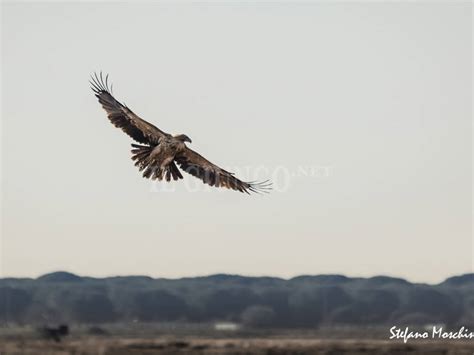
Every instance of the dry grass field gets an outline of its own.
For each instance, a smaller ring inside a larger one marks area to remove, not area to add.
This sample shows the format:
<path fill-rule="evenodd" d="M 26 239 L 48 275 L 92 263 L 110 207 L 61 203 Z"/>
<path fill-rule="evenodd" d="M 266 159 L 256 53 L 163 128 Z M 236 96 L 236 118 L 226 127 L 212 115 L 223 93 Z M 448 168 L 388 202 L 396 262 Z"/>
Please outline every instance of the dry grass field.
<path fill-rule="evenodd" d="M 255 338 L 225 338 L 219 339 L 187 337 L 181 338 L 140 339 L 136 338 L 131 339 L 110 337 L 83 337 L 85 338 L 66 339 L 59 343 L 37 339 L 16 339 L 2 340 L 0 344 L 0 355 L 132 355 L 141 355 L 190 354 L 277 355 L 300 355 L 313 354 L 330 355 L 347 354 L 356 355 L 381 354 L 392 355 L 396 354 L 457 355 L 474 355 L 474 344 L 470 342 L 447 342 L 433 341 L 425 342 L 413 341 L 407 344 L 383 340 L 341 340 L 299 339 L 279 338 L 275 339 Z"/>

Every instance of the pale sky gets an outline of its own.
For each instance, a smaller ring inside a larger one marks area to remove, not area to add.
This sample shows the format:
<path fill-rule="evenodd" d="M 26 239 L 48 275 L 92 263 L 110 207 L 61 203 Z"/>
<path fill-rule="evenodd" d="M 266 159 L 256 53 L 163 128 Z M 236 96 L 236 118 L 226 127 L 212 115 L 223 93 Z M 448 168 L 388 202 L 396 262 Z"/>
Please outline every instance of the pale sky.
<path fill-rule="evenodd" d="M 290 277 L 301 274 L 341 273 L 350 276 L 392 275 L 419 282 L 438 282 L 449 276 L 473 271 L 473 248 L 471 226 L 472 45 L 470 3 L 299 3 L 165 3 L 43 3 L 4 3 L 2 17 L 2 222 L 0 275 L 34 277 L 51 271 L 64 270 L 86 276 L 141 275 L 176 277 L 226 273 Z M 213 162 L 238 173 L 242 179 L 272 179 L 276 189 L 269 195 L 253 196 L 207 188 L 192 177 L 172 184 L 154 183 L 142 178 L 130 159 L 130 138 L 111 125 L 89 88 L 88 78 L 95 69 L 110 73 L 116 97 L 142 117 L 169 133 L 185 133 L 193 139 L 192 147 Z"/>

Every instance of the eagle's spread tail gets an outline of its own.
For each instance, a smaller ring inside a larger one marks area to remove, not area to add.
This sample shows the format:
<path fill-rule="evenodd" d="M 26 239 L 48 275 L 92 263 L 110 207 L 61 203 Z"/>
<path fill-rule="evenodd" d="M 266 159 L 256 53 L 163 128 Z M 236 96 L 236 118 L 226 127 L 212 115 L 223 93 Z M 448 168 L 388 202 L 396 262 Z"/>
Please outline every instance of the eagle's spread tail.
<path fill-rule="evenodd" d="M 173 161 L 166 166 L 162 169 L 159 162 L 150 158 L 150 155 L 154 148 L 155 147 L 142 145 L 132 144 L 133 149 L 131 150 L 132 154 L 132 158 L 135 162 L 135 166 L 139 167 L 140 172 L 144 170 L 143 177 L 147 178 L 170 181 L 172 177 L 173 180 L 184 179 L 181 173 Z"/>

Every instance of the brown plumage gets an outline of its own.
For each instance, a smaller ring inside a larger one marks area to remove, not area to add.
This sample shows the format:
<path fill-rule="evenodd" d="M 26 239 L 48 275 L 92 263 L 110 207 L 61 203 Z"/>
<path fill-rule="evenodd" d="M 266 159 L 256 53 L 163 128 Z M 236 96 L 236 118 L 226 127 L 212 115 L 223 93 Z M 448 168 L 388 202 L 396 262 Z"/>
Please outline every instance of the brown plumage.
<path fill-rule="evenodd" d="M 174 136 L 164 132 L 155 126 L 142 119 L 114 98 L 108 84 L 108 75 L 104 78 L 100 72 L 100 75 L 94 74 L 91 78 L 91 87 L 103 108 L 107 113 L 109 119 L 114 125 L 122 130 L 140 144 L 132 144 L 132 159 L 145 178 L 170 181 L 171 179 L 178 180 L 183 178 L 178 166 L 184 171 L 201 180 L 206 184 L 217 187 L 223 187 L 247 193 L 254 192 L 267 192 L 271 189 L 271 185 L 268 181 L 262 182 L 245 182 L 236 178 L 234 174 L 227 171 L 210 162 L 199 154 L 186 146 L 185 142 L 191 143 L 191 139 L 186 135 L 182 134 Z"/>

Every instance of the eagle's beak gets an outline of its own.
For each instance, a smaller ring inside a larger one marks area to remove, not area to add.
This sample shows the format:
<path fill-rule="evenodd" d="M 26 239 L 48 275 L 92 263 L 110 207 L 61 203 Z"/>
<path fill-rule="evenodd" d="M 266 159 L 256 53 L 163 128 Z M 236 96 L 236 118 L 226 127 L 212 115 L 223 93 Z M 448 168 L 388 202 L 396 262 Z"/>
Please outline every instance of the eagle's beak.
<path fill-rule="evenodd" d="M 190 143 L 192 143 L 192 140 L 189 138 L 187 138 L 186 141 Z"/>

